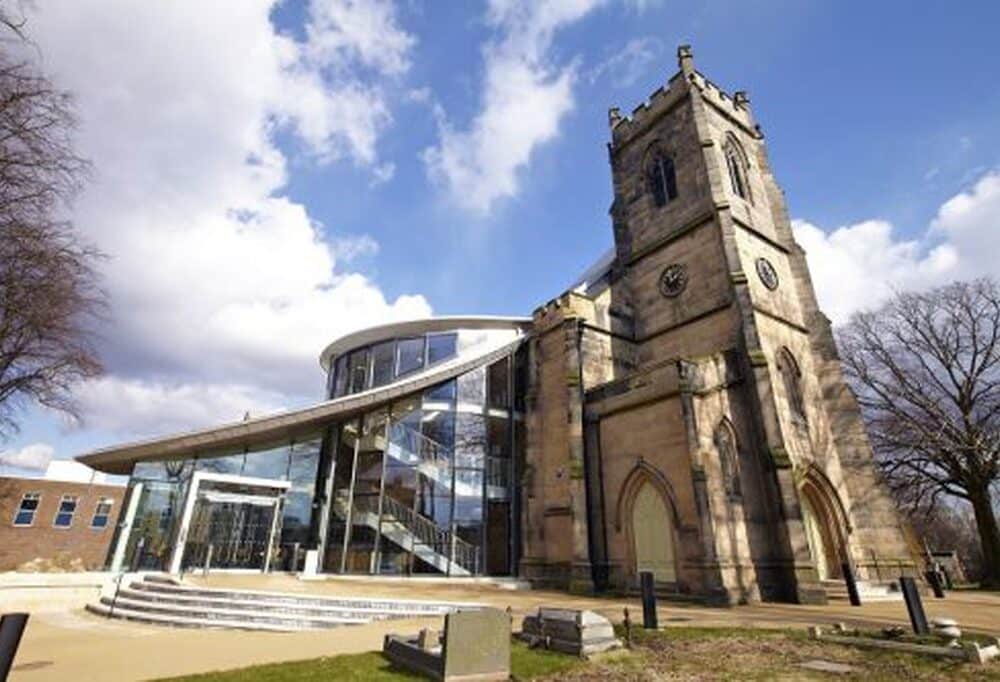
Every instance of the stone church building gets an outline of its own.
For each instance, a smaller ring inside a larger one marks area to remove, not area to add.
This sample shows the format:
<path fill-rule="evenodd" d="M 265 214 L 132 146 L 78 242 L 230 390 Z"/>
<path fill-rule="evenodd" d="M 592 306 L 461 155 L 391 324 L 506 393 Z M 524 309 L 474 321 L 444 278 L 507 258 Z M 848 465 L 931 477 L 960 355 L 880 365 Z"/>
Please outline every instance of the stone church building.
<path fill-rule="evenodd" d="M 325 400 L 309 407 L 94 452 L 78 458 L 97 469 L 130 476 L 129 500 L 108 563 L 177 572 L 213 568 L 391 575 L 518 576 L 538 584 L 587 591 L 634 589 L 640 571 L 652 571 L 660 589 L 723 604 L 758 600 L 821 601 L 848 561 L 863 579 L 875 580 L 914 566 L 906 529 L 874 468 L 872 451 L 853 395 L 845 384 L 828 320 L 818 308 L 804 253 L 794 240 L 781 191 L 768 165 L 766 145 L 744 92 L 728 95 L 695 70 L 690 48 L 679 48 L 679 71 L 628 116 L 613 108 L 609 114 L 614 248 L 568 290 L 523 318 L 464 317 L 418 320 L 362 330 L 333 341 L 320 358 L 328 379 Z"/>

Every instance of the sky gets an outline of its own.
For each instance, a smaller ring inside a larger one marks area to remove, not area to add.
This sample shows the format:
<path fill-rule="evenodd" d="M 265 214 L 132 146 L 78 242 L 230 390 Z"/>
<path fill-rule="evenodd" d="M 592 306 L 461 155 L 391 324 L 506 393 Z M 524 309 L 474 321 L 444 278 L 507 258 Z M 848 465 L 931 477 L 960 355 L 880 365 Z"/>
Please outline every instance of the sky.
<path fill-rule="evenodd" d="M 41 69 L 76 98 L 79 152 L 93 162 L 93 177 L 70 211 L 79 232 L 109 256 L 99 265 L 112 308 L 98 344 L 107 373 L 76 388 L 79 420 L 28 405 L 19 432 L 0 444 L 0 473 L 26 473 L 98 447 L 240 419 L 321 400 L 325 381 L 316 359 L 325 345 L 344 333 L 374 324 L 435 314 L 525 315 L 562 291 L 611 245 L 607 109 L 630 111 L 676 72 L 676 46 L 691 43 L 697 68 L 727 91 L 748 90 L 825 312 L 839 325 L 856 310 L 877 305 L 892 293 L 1000 271 L 1000 49 L 995 42 L 1000 3 L 782 0 L 680 2 L 676 0 L 226 0 L 44 0 L 28 10 L 26 29 Z"/>

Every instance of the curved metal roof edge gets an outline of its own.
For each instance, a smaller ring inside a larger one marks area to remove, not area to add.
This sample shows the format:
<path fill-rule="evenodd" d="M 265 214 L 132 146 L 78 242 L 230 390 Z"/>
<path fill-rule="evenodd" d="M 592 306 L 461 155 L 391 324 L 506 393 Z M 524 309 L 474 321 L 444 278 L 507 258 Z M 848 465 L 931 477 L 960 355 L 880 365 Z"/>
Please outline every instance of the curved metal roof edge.
<path fill-rule="evenodd" d="M 289 433 L 305 431 L 339 415 L 346 415 L 419 390 L 459 375 L 477 366 L 491 362 L 514 350 L 524 341 L 524 336 L 471 358 L 459 358 L 443 364 L 432 371 L 386 386 L 292 410 L 274 413 L 244 421 L 234 422 L 178 434 L 148 439 L 100 449 L 74 457 L 78 461 L 99 471 L 114 474 L 129 474 L 129 464 L 150 459 L 175 459 L 198 451 L 217 450 L 249 443 L 257 444 L 284 437 Z"/>
<path fill-rule="evenodd" d="M 378 341 L 400 336 L 458 329 L 476 329 L 523 328 L 532 325 L 532 317 L 488 316 L 441 316 L 393 322 L 360 329 L 339 337 L 329 344 L 320 354 L 319 363 L 324 372 L 328 371 L 331 357 Z"/>

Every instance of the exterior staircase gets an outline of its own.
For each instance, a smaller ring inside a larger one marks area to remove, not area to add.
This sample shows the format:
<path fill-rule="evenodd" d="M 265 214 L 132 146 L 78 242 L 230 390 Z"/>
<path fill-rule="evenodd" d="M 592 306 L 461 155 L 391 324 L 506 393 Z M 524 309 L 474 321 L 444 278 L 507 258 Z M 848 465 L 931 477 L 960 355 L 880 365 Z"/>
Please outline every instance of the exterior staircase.
<path fill-rule="evenodd" d="M 380 527 L 378 501 L 367 498 L 356 498 L 350 516 L 352 524 L 364 525 L 377 531 L 384 537 L 446 574 L 453 576 L 471 576 L 479 571 L 479 547 L 463 540 L 449 530 L 439 526 L 432 520 L 420 514 L 387 494 L 383 494 L 382 521 Z M 348 514 L 348 503 L 346 495 L 338 495 L 334 500 L 334 511 L 341 519 L 346 519 Z"/>
<path fill-rule="evenodd" d="M 126 574 L 119 585 L 114 583 L 105 586 L 98 602 L 86 605 L 87 611 L 100 616 L 150 623 L 182 627 L 219 628 L 270 631 L 290 631 L 320 629 L 362 624 L 378 620 L 434 616 L 465 610 L 483 608 L 480 604 L 404 600 L 358 599 L 260 591 L 218 589 L 183 585 L 172 578 L 158 575 Z"/>

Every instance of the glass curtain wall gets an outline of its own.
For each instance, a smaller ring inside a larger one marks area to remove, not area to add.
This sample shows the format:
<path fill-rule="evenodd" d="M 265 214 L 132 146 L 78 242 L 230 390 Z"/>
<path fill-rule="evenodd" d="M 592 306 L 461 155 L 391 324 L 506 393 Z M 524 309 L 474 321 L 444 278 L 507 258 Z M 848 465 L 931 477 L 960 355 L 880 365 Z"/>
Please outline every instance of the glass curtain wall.
<path fill-rule="evenodd" d="M 125 558 L 126 566 L 150 570 L 167 570 L 179 530 L 193 475 L 197 472 L 288 481 L 291 485 L 281 498 L 278 533 L 272 553 L 271 565 L 276 569 L 297 570 L 301 567 L 302 551 L 297 557 L 294 549 L 308 544 L 316 493 L 315 486 L 323 439 L 318 436 L 264 450 L 250 451 L 169 462 L 140 462 L 135 465 L 130 481 L 132 490 L 138 482 L 143 486 L 128 541 Z M 191 543 L 197 542 L 197 537 L 191 537 Z"/>
<path fill-rule="evenodd" d="M 483 367 L 338 425 L 333 467 L 332 497 L 323 569 L 333 573 L 388 574 L 509 575 L 512 563 L 511 544 L 512 512 L 511 501 L 513 421 L 521 415 L 513 413 L 511 363 L 505 358 L 489 367 Z M 434 350 L 433 336 L 427 354 L 451 352 L 447 346 Z"/>

